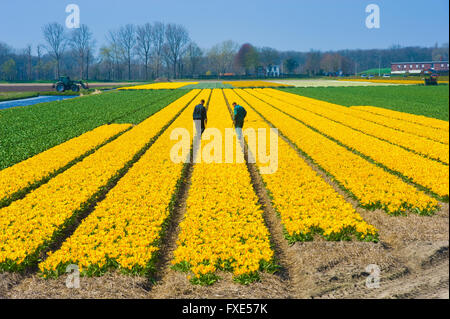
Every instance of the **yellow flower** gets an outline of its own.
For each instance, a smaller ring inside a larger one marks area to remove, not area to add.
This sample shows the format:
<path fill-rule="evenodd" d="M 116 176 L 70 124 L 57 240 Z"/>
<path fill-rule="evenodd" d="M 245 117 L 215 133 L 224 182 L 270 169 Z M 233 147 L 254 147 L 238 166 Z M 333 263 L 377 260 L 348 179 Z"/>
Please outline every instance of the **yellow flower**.
<path fill-rule="evenodd" d="M 174 262 L 178 263 L 182 261 L 189 262 L 192 266 L 191 270 L 197 278 L 202 274 L 212 273 L 216 271 L 215 265 L 221 264 L 223 268 L 228 261 L 235 275 L 247 273 L 258 270 L 260 261 L 271 262 L 274 253 L 270 247 L 269 232 L 264 223 L 263 213 L 258 204 L 258 199 L 252 187 L 250 175 L 245 163 L 199 163 L 194 165 L 189 193 L 186 204 L 187 208 L 185 217 L 180 224 L 180 234 L 177 242 L 178 246 L 174 253 Z M 232 127 L 231 117 L 221 90 L 213 90 L 208 111 L 208 127 L 218 128 L 225 136 L 225 129 Z M 253 266 L 246 266 L 246 262 Z"/>
<path fill-rule="evenodd" d="M 352 110 L 346 107 L 303 97 L 270 89 L 268 95 L 260 92 L 267 92 L 267 88 L 248 91 L 242 94 L 249 96 L 248 92 L 280 108 L 286 113 L 301 121 L 311 127 L 368 157 L 390 169 L 399 173 L 439 195 L 444 197 L 449 195 L 449 166 L 423 156 L 428 156 L 448 163 L 448 132 L 441 130 L 434 129 L 447 138 L 446 145 L 431 141 L 425 138 L 421 139 L 415 135 L 397 131 L 374 123 L 370 121 L 371 114 L 366 121 L 354 116 Z M 414 150 L 422 155 L 416 154 L 403 147 Z M 298 122 L 293 128 L 304 126 Z M 423 130 L 428 129 L 423 126 Z"/>
<path fill-rule="evenodd" d="M 30 193 L 25 197 L 0 210 L 0 264 L 9 260 L 19 265 L 24 261 L 27 256 L 33 254 L 53 236 L 73 215 L 84 204 L 97 192 L 147 144 L 162 128 L 178 112 L 197 94 L 199 90 L 190 92 L 111 142 L 102 147 L 97 151 L 40 187 Z M 67 241 L 72 243 L 76 247 L 64 246 L 43 263 L 53 269 L 51 260 L 63 263 L 70 260 L 77 260 L 78 256 L 73 254 L 77 248 L 83 255 L 87 252 L 85 243 L 73 241 L 70 237 Z M 101 242 L 104 238 L 100 228 L 96 244 L 101 246 Z M 119 214 L 120 210 L 114 207 L 109 207 L 110 213 Z M 123 194 L 118 194 L 118 201 Z"/>
<path fill-rule="evenodd" d="M 30 158 L 10 167 L 0 171 L 0 200 L 7 198 L 30 185 L 41 180 L 97 146 L 100 145 L 115 135 L 125 130 L 131 126 L 130 124 L 112 124 L 110 125 L 104 125 L 82 135 L 47 150 Z"/>
<path fill-rule="evenodd" d="M 272 106 L 253 96 L 250 92 L 259 92 L 262 90 L 233 90 L 244 97 L 248 103 L 269 120 L 298 147 L 304 152 L 318 165 L 329 174 L 364 205 L 377 204 L 384 207 L 395 200 L 396 204 L 391 206 L 389 212 L 397 212 L 402 210 L 402 206 L 414 209 L 427 210 L 437 209 L 438 204 L 437 200 L 419 191 L 413 186 L 409 185 L 398 177 L 373 164 L 319 133 L 312 130 L 291 117 L 284 114 Z M 443 184 L 448 183 L 448 180 L 440 180 L 436 188 L 442 188 Z M 277 101 L 266 97 L 265 100 L 273 105 L 277 105 Z M 276 91 L 283 95 L 287 94 L 292 96 L 293 94 Z M 231 93 L 231 89 L 223 91 Z M 448 193 L 448 188 L 443 193 Z M 448 166 L 447 170 L 444 174 L 448 174 Z M 272 89 L 265 89 L 274 92 Z"/>

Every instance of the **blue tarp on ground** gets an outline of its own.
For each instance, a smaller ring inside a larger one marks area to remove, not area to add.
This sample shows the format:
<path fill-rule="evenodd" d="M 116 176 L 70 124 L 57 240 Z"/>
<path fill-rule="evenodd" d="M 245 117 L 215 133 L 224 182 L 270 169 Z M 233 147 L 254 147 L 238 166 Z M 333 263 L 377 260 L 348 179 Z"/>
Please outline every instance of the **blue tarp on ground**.
<path fill-rule="evenodd" d="M 36 104 L 40 103 L 58 101 L 73 98 L 79 96 L 40 96 L 36 97 L 30 98 L 16 100 L 1 102 L 0 103 L 0 110 L 3 109 L 20 106 L 27 106 Z"/>

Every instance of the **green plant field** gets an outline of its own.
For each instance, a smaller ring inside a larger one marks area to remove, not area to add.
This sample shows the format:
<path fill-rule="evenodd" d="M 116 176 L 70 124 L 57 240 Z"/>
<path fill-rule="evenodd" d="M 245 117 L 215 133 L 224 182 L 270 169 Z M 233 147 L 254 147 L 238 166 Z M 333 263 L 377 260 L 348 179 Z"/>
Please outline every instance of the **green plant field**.
<path fill-rule="evenodd" d="M 325 87 L 295 88 L 281 89 L 283 90 L 292 93 L 346 106 L 364 105 L 382 107 L 408 113 L 422 115 L 448 121 L 449 119 L 449 89 L 448 85 L 441 85 L 439 86 L 394 86 L 360 87 Z"/>
<path fill-rule="evenodd" d="M 67 96 L 84 95 L 88 95 L 93 93 L 94 91 L 95 93 L 95 89 L 81 89 L 80 92 L 76 92 L 70 91 L 72 90 L 62 92 L 52 91 L 44 91 L 38 92 L 40 96 L 57 95 Z"/>
<path fill-rule="evenodd" d="M 386 73 L 389 74 L 391 73 L 391 68 L 385 68 L 377 69 L 379 68 L 375 68 L 367 70 L 360 72 L 357 73 L 360 74 L 369 74 L 378 75 L 379 73 L 384 74 Z"/>
<path fill-rule="evenodd" d="M 159 90 L 157 91 L 122 92 L 108 92 L 98 95 L 92 95 L 64 101 L 44 103 L 23 107 L 0 110 L 0 169 L 3 169 L 37 154 L 47 149 L 80 135 L 101 125 L 109 123 L 132 123 L 137 124 L 188 92 L 173 90 Z"/>

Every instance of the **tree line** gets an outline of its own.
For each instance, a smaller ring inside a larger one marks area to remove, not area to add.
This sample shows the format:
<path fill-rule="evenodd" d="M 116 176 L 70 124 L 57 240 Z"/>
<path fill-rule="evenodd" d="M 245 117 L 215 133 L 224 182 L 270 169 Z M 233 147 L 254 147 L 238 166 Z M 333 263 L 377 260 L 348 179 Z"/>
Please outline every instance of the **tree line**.
<path fill-rule="evenodd" d="M 92 31 L 86 24 L 68 32 L 60 23 L 50 23 L 42 26 L 43 43 L 34 47 L 27 45 L 25 49 L 17 50 L 0 41 L 0 79 L 8 81 L 54 80 L 62 74 L 85 80 L 123 81 L 205 77 L 213 78 L 234 75 L 246 77 L 265 76 L 265 68 L 278 65 L 283 75 L 301 75 L 308 76 L 331 75 L 351 75 L 368 69 L 390 67 L 390 62 L 404 62 L 438 60 L 448 60 L 448 43 L 440 46 L 428 47 L 401 47 L 397 45 L 386 49 L 356 50 L 344 50 L 324 52 L 312 50 L 308 52 L 280 51 L 270 47 L 256 47 L 249 43 L 240 45 L 232 40 L 221 42 L 208 49 L 202 49 L 191 39 L 188 30 L 182 25 L 170 23 L 155 22 L 141 25 L 128 24 L 107 32 L 105 44 L 98 47 Z"/>

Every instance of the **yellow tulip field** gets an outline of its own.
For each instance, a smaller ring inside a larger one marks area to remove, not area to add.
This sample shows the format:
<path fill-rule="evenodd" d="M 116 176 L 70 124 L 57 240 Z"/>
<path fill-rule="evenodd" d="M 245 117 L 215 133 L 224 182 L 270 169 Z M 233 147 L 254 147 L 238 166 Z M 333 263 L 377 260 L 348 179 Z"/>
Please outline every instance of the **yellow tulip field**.
<path fill-rule="evenodd" d="M 181 268 L 188 266 L 197 278 L 206 277 L 218 268 L 227 269 L 232 269 L 235 276 L 246 280 L 245 275 L 254 276 L 260 267 L 260 263 L 266 264 L 272 262 L 273 252 L 270 246 L 269 233 L 264 223 L 263 212 L 259 206 L 257 197 L 252 188 L 250 176 L 245 163 L 207 163 L 203 162 L 194 166 L 187 203 L 186 216 L 180 225 L 181 229 L 178 240 L 173 263 Z M 211 97 L 209 110 L 210 126 L 222 131 L 232 125 L 223 94 L 220 90 L 214 90 Z M 238 143 L 235 152 L 242 152 Z"/>
<path fill-rule="evenodd" d="M 449 198 L 449 122 L 367 105 L 348 107 L 298 95 L 260 84 L 249 89 L 246 81 L 225 89 L 186 89 L 182 96 L 138 124 L 112 124 L 102 125 L 0 171 L 0 271 L 21 272 L 34 268 L 43 277 L 51 280 L 64 274 L 68 265 L 77 265 L 82 276 L 100 276 L 112 271 L 143 276 L 153 275 L 160 271 L 158 263 L 171 234 L 174 238 L 168 262 L 171 269 L 186 276 L 192 284 L 212 285 L 226 272 L 238 283 L 245 284 L 261 280 L 261 273 L 274 273 L 279 268 L 273 238 L 273 226 L 267 223 L 270 213 L 275 215 L 287 244 L 314 241 L 348 241 L 378 243 L 384 226 L 366 218 L 364 212 L 375 211 L 394 219 L 413 214 L 421 218 L 431 218 Z M 206 101 L 208 119 L 198 153 L 193 146 L 197 132 L 192 119 L 194 108 L 202 99 Z M 233 127 L 233 102 L 243 106 L 247 112 L 244 124 L 244 144 L 240 144 Z M 144 89 L 176 89 L 198 82 L 174 82 L 122 88 L 130 91 Z M 260 155 L 275 151 L 276 159 L 273 171 L 267 172 L 268 163 Z M 187 144 L 183 152 L 174 155 L 173 148 L 184 140 Z M 231 140 L 232 161 L 227 160 L 226 150 Z M 259 186 L 269 201 L 270 209 L 264 204 Z M 252 139 L 252 131 L 258 138 L 256 143 Z M 260 143 L 261 136 L 265 136 L 265 143 Z"/>

